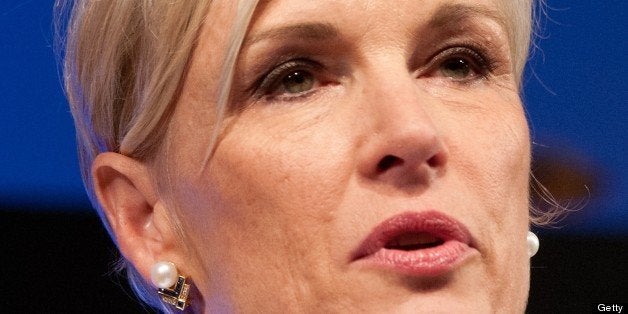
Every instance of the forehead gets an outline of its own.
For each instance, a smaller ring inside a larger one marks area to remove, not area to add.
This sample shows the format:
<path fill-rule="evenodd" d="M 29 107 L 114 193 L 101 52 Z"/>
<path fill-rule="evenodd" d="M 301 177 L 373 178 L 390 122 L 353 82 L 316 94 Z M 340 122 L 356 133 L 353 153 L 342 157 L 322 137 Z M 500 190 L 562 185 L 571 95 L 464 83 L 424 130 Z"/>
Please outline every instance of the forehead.
<path fill-rule="evenodd" d="M 403 19 L 411 19 L 428 23 L 435 27 L 447 24 L 454 24 L 465 19 L 481 18 L 492 21 L 503 29 L 509 41 L 512 41 L 513 20 L 512 15 L 514 5 L 505 3 L 501 0 L 434 0 L 430 1 L 350 0 L 260 0 L 256 6 L 255 1 L 246 2 L 251 6 L 255 6 L 253 16 L 249 25 L 238 28 L 237 21 L 246 8 L 235 1 L 225 0 L 213 2 L 199 36 L 198 44 L 190 64 L 191 76 L 199 68 L 199 88 L 193 89 L 202 94 L 197 97 L 207 99 L 207 95 L 216 95 L 217 90 L 210 88 L 221 86 L 220 71 L 214 66 L 224 64 L 229 50 L 234 48 L 234 38 L 239 35 L 244 36 L 244 46 L 260 40 L 282 35 L 287 29 L 283 27 L 301 23 L 310 24 L 318 23 L 334 26 L 343 25 L 343 31 L 352 31 L 346 27 L 356 29 L 361 25 L 372 26 L 376 28 L 390 27 L 391 31 L 399 31 L 392 24 Z M 338 30 L 330 27 L 298 27 L 290 29 L 302 38 L 333 35 Z M 349 20 L 352 23 L 341 23 Z M 212 68 L 215 71 L 205 71 Z"/>
<path fill-rule="evenodd" d="M 311 14 L 323 13 L 328 17 L 341 15 L 348 19 L 359 12 L 374 12 L 380 14 L 387 12 L 396 16 L 403 15 L 412 15 L 418 17 L 438 14 L 440 18 L 450 17 L 454 19 L 470 13 L 477 13 L 489 16 L 494 18 L 504 25 L 513 20 L 512 8 L 518 6 L 499 0 L 459 0 L 403 1 L 371 0 L 367 1 L 359 0 L 346 0 L 342 1 L 332 0 L 260 0 L 257 5 L 254 21 L 260 20 L 271 13 L 276 22 L 298 20 L 312 18 Z M 416 10 L 406 10 L 413 6 Z"/>
<path fill-rule="evenodd" d="M 502 0 L 438 0 L 428 1 L 346 0 L 342 1 L 332 0 L 319 0 L 315 1 L 303 0 L 263 0 L 258 3 L 247 37 L 247 42 L 258 41 L 262 37 L 271 37 L 283 31 L 279 26 L 299 23 L 324 21 L 330 24 L 338 25 L 345 21 L 352 21 L 357 29 L 361 24 L 379 27 L 394 27 L 395 21 L 412 20 L 418 22 L 427 22 L 430 26 L 435 28 L 458 22 L 475 18 L 482 18 L 490 20 L 498 25 L 508 37 L 509 41 L 513 40 L 517 20 L 521 20 L 523 12 L 519 12 L 522 7 L 522 3 L 509 3 Z M 257 32 L 272 28 L 276 30 L 265 33 Z"/>

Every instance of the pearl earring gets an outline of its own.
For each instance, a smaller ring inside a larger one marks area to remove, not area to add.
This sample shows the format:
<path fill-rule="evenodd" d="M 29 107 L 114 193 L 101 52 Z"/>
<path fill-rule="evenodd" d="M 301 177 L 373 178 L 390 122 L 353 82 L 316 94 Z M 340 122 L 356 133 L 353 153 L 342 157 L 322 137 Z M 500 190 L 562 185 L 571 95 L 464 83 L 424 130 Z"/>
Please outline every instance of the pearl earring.
<path fill-rule="evenodd" d="M 174 305 L 177 309 L 184 310 L 188 303 L 187 299 L 189 294 L 190 285 L 186 283 L 186 277 L 178 275 L 175 265 L 171 262 L 165 261 L 161 261 L 154 264 L 151 269 L 151 280 L 154 286 L 158 287 L 158 293 L 161 297 L 162 301 L 168 304 Z"/>
<path fill-rule="evenodd" d="M 159 288 L 166 289 L 172 287 L 176 282 L 178 275 L 175 265 L 172 262 L 161 261 L 156 263 L 152 266 L 151 273 L 151 280 L 154 286 Z"/>
<path fill-rule="evenodd" d="M 528 230 L 527 238 L 528 252 L 529 257 L 533 256 L 538 252 L 540 244 L 538 238 L 533 232 L 529 231 Z"/>

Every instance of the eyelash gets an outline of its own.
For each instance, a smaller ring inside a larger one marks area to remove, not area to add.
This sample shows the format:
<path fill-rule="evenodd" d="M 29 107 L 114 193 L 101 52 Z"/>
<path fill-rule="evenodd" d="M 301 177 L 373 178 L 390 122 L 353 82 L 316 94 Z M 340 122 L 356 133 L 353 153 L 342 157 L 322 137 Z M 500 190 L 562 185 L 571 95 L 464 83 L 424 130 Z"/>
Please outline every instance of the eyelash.
<path fill-rule="evenodd" d="M 295 58 L 284 62 L 272 68 L 257 79 L 252 87 L 256 99 L 260 99 L 265 98 L 270 101 L 276 100 L 287 101 L 295 100 L 307 97 L 317 91 L 314 89 L 296 94 L 290 95 L 274 94 L 281 82 L 290 72 L 301 71 L 309 72 L 314 78 L 320 82 L 321 75 L 319 73 L 323 70 L 323 66 L 319 63 L 313 60 L 306 58 Z M 431 64 L 428 65 L 428 73 L 432 73 L 435 71 L 440 71 L 442 66 L 448 61 L 457 58 L 467 61 L 474 72 L 471 76 L 460 79 L 451 78 L 451 80 L 459 84 L 468 84 L 473 81 L 480 79 L 486 79 L 494 71 L 495 63 L 489 56 L 484 49 L 473 45 L 465 44 L 467 45 L 456 45 L 448 46 L 429 58 Z"/>
<path fill-rule="evenodd" d="M 444 65 L 448 60 L 452 60 L 456 58 L 459 58 L 469 62 L 472 69 L 478 75 L 473 75 L 470 77 L 462 79 L 451 79 L 461 84 L 465 84 L 479 78 L 486 79 L 495 70 L 496 64 L 493 59 L 489 57 L 491 54 L 486 53 L 484 49 L 473 45 L 457 45 L 455 46 L 448 46 L 437 53 L 430 58 L 432 65 L 429 66 L 430 69 L 437 67 L 435 70 L 440 70 L 440 67 Z"/>
<path fill-rule="evenodd" d="M 262 75 L 255 82 L 254 86 L 255 92 L 254 91 L 255 98 L 259 99 L 266 97 L 272 100 L 278 97 L 284 100 L 288 100 L 305 97 L 312 93 L 314 91 L 309 91 L 289 96 L 273 95 L 273 93 L 281 83 L 281 80 L 286 77 L 289 73 L 297 71 L 303 71 L 310 72 L 314 78 L 321 78 L 316 73 L 321 71 L 323 67 L 321 64 L 310 59 L 304 58 L 297 58 L 281 63 Z"/>

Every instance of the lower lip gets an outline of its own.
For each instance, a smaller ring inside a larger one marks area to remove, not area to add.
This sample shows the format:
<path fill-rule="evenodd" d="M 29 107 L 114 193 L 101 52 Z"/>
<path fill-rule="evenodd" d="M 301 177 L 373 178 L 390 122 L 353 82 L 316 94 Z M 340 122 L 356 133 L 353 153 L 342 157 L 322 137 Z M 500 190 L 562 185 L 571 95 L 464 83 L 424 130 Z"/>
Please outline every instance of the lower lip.
<path fill-rule="evenodd" d="M 365 266 L 379 268 L 410 276 L 433 277 L 444 275 L 449 273 L 473 255 L 473 252 L 478 252 L 466 244 L 455 240 L 450 240 L 436 247 L 410 251 L 406 251 L 383 248 L 372 254 L 362 258 L 356 262 Z"/>

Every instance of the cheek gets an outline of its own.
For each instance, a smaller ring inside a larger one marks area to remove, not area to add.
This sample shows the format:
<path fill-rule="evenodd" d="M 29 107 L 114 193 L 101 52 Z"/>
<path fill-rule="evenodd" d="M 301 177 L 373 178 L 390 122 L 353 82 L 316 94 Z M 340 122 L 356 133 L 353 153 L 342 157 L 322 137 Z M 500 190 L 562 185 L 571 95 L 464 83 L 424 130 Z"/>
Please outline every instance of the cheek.
<path fill-rule="evenodd" d="M 247 207 L 266 208 L 262 212 L 254 214 L 273 216 L 275 220 L 330 219 L 333 214 L 333 209 L 344 190 L 352 169 L 348 153 L 349 147 L 347 140 L 338 136 L 338 124 L 328 117 L 326 108 L 302 109 L 287 114 L 277 113 L 270 110 L 258 112 L 245 112 L 239 118 L 241 123 L 234 126 L 220 144 L 212 162 L 214 169 L 208 175 L 228 185 L 218 186 L 225 195 L 243 206 L 235 206 L 234 210 L 243 210 Z M 244 121 L 258 121 L 252 124 Z"/>
<path fill-rule="evenodd" d="M 330 204 L 336 202 L 343 191 L 343 186 L 350 174 L 346 165 L 348 163 L 337 155 L 342 152 L 333 152 L 324 148 L 340 146 L 330 136 L 311 136 L 311 134 L 320 134 L 320 130 L 305 129 L 301 132 L 310 134 L 307 139 L 294 134 L 287 136 L 264 136 L 264 131 L 248 130 L 240 134 L 238 130 L 232 131 L 219 148 L 212 163 L 214 167 L 210 175 L 220 183 L 217 187 L 228 198 L 230 203 L 239 204 L 232 209 L 245 211 L 247 207 L 265 208 L 265 210 L 255 214 L 273 216 L 276 220 L 304 219 L 303 215 L 323 219 L 332 214 L 328 208 L 336 208 Z M 246 215 L 254 216 L 249 211 Z"/>
<path fill-rule="evenodd" d="M 451 99 L 446 102 L 446 106 L 454 119 L 442 122 L 448 135 L 446 140 L 451 158 L 449 166 L 451 177 L 456 178 L 459 191 L 465 191 L 465 202 L 468 206 L 474 203 L 472 215 L 479 217 L 477 230 L 487 275 L 486 279 L 492 300 L 510 300 L 524 308 L 528 290 L 529 262 L 526 252 L 525 238 L 528 227 L 528 183 L 530 168 L 530 143 L 527 125 L 520 101 L 515 93 L 483 93 L 482 97 L 469 97 L 465 99 Z M 481 102 L 473 103 L 467 99 L 481 99 Z M 494 304 L 498 308 L 508 305 L 502 304 Z"/>
<path fill-rule="evenodd" d="M 341 139 L 331 136 L 334 128 L 299 124 L 292 133 L 285 131 L 294 129 L 289 126 L 282 126 L 283 133 L 274 133 L 273 127 L 264 127 L 249 123 L 245 129 L 235 125 L 220 142 L 207 169 L 201 178 L 188 186 L 194 195 L 187 196 L 192 230 L 201 230 L 202 236 L 196 241 L 207 256 L 206 260 L 213 260 L 213 271 L 228 274 L 230 285 L 246 279 L 247 284 L 241 284 L 238 289 L 249 298 L 256 293 L 246 290 L 258 283 L 273 287 L 274 291 L 281 291 L 286 286 L 298 287 L 303 285 L 290 285 L 292 281 L 307 282 L 300 276 L 313 273 L 315 269 L 329 269 L 328 265 L 322 265 L 330 259 L 320 254 L 329 254 L 326 244 L 331 241 L 331 230 L 326 229 L 334 219 L 351 173 L 350 162 Z M 221 260 L 211 258 L 211 252 L 221 252 Z M 268 273 L 273 273 L 276 280 L 268 282 Z M 299 119 L 292 119 L 297 125 Z"/>
<path fill-rule="evenodd" d="M 480 95 L 466 95 L 465 100 L 457 99 L 445 101 L 447 109 L 454 114 L 449 115 L 454 118 L 442 123 L 446 126 L 447 140 L 452 162 L 450 166 L 454 172 L 479 194 L 484 201 L 500 201 L 499 210 L 491 210 L 489 213 L 498 225 L 506 224 L 505 217 L 511 222 L 527 223 L 527 219 L 516 220 L 528 216 L 528 181 L 530 169 L 530 142 L 527 124 L 521 103 L 516 93 L 510 90 L 498 92 L 479 91 Z M 480 99 L 481 101 L 472 102 L 468 99 Z"/>

